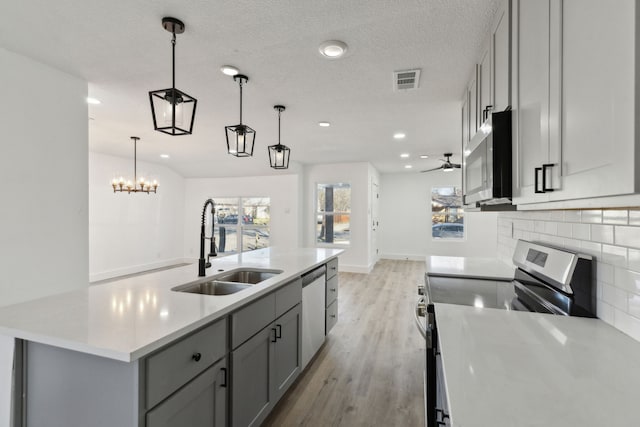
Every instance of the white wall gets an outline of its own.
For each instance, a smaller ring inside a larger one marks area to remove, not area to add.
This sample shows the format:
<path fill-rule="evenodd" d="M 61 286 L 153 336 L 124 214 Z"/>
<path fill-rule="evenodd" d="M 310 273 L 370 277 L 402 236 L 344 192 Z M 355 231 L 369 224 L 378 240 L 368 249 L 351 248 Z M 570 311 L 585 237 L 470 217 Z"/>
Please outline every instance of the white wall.
<path fill-rule="evenodd" d="M 283 174 L 274 176 L 197 179 L 187 179 L 184 208 L 184 256 L 188 258 L 197 259 L 199 255 L 199 243 L 201 215 L 204 202 L 209 198 L 224 197 L 270 197 L 271 205 L 270 246 L 293 247 L 299 247 L 301 241 L 299 200 L 300 174 Z"/>
<path fill-rule="evenodd" d="M 382 258 L 423 260 L 426 255 L 495 257 L 497 253 L 497 214 L 492 212 L 465 212 L 465 239 L 458 241 L 433 240 L 431 236 L 431 187 L 461 185 L 461 175 L 459 171 L 447 173 L 436 171 L 427 173 L 381 174 L 380 239 L 380 254 Z"/>
<path fill-rule="evenodd" d="M 0 113 L 3 135 L 0 144 L 0 180 L 3 184 L 0 212 L 0 306 L 6 305 L 88 286 L 88 175 L 87 168 L 88 136 L 87 83 L 81 79 L 0 48 L 0 69 L 2 73 L 2 94 L 4 102 L 0 103 Z M 2 338 L 0 342 L 0 426 L 9 426 L 10 378 L 12 367 L 13 341 Z"/>
<path fill-rule="evenodd" d="M 0 257 L 2 268 L 0 279 L 0 305 L 6 305 L 82 287 L 88 286 L 88 174 L 87 170 L 88 142 L 88 112 L 86 103 L 87 85 L 85 81 L 24 57 L 0 48 L 0 67 L 2 74 L 4 102 L 0 103 L 0 116 L 2 120 L 2 152 L 0 156 L 0 180 L 3 184 L 3 198 L 0 207 Z"/>
<path fill-rule="evenodd" d="M 133 179 L 133 158 L 120 158 L 99 153 L 89 152 L 89 272 L 92 281 L 103 279 L 183 262 L 184 203 L 185 179 L 163 165 L 137 161 L 138 175 L 150 176 L 159 181 L 158 194 L 136 193 L 138 194 L 114 193 L 110 184 L 112 178 L 117 174 Z"/>
<path fill-rule="evenodd" d="M 351 184 L 351 216 L 350 220 L 351 236 L 351 242 L 340 257 L 340 267 L 341 271 L 369 272 L 372 267 L 369 262 L 370 249 L 369 232 L 369 217 L 370 177 L 369 172 L 370 164 L 365 162 L 352 163 L 309 165 L 305 168 L 305 204 L 303 225 L 304 229 L 304 246 L 316 247 L 315 234 L 315 200 L 316 184 L 321 183 L 337 183 L 342 182 Z"/>

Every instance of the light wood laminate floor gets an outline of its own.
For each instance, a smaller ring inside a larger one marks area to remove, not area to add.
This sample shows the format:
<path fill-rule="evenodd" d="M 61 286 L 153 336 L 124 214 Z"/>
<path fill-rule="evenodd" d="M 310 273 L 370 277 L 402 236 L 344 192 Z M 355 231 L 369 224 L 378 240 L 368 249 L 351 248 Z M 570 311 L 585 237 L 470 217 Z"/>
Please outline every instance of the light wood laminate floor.
<path fill-rule="evenodd" d="M 425 344 L 414 323 L 413 313 L 417 295 L 417 285 L 424 282 L 425 262 L 379 260 L 371 274 L 339 273 L 339 320 L 321 349 L 265 422 L 264 426 L 424 426 L 423 375 Z"/>

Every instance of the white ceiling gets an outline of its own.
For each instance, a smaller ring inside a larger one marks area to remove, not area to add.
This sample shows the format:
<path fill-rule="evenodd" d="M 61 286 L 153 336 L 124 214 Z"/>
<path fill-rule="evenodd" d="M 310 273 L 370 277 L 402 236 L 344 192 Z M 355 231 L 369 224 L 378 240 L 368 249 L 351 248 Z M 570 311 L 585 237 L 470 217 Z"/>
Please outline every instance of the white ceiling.
<path fill-rule="evenodd" d="M 277 173 L 268 167 L 267 146 L 277 142 L 277 113 L 272 108 L 277 103 L 288 107 L 282 114 L 282 143 L 292 148 L 292 161 L 307 163 L 370 162 L 382 173 L 405 172 L 404 164 L 413 164 L 412 173 L 439 165 L 438 159 L 446 150 L 456 153 L 452 161 L 459 161 L 459 101 L 497 5 L 497 0 L 192 0 L 188 1 L 170 0 L 18 0 L 1 2 L 0 13 L 4 18 L 0 31 L 0 45 L 88 80 L 90 96 L 100 99 L 103 104 L 90 107 L 90 150 L 126 157 L 133 155 L 129 135 L 140 135 L 139 159 L 165 164 L 187 178 Z M 177 36 L 177 66 L 176 87 L 199 99 L 193 135 L 173 137 L 154 131 L 147 92 L 171 86 L 171 35 L 161 27 L 162 16 L 173 16 L 186 22 L 186 33 Z M 223 126 L 238 124 L 238 84 L 218 70 L 225 64 L 236 65 L 250 80 L 244 89 L 243 122 L 257 131 L 254 158 L 236 158 L 227 154 Z M 393 71 L 413 68 L 422 68 L 419 90 L 393 92 Z M 338 60 L 324 59 L 316 49 L 321 42 L 332 39 L 342 40 L 350 46 L 346 56 Z M 391 136 L 399 130 L 407 134 L 405 140 L 397 141 Z M 331 121 L 331 128 L 319 128 L 317 121 Z M 403 151 L 412 154 L 408 160 L 398 157 Z M 159 159 L 161 152 L 171 154 L 170 160 Z M 433 158 L 421 161 L 419 154 L 429 154 Z"/>

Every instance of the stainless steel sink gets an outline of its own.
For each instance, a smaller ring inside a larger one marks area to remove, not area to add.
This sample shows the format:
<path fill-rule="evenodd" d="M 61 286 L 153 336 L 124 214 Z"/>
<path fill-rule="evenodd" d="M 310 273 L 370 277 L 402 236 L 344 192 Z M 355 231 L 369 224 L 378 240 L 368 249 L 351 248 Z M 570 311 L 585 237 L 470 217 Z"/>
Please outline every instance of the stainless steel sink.
<path fill-rule="evenodd" d="M 216 277 L 216 279 L 221 281 L 251 284 L 256 284 L 271 278 L 283 272 L 280 270 L 270 270 L 249 268 L 247 269 L 240 269 L 229 272 L 228 274 L 224 274 Z"/>
<path fill-rule="evenodd" d="M 283 272 L 279 270 L 252 268 L 239 268 L 210 277 L 208 281 L 201 281 L 208 279 L 202 279 L 198 282 L 190 283 L 173 288 L 172 291 L 192 293 L 207 295 L 228 295 L 236 293 L 275 276 Z"/>
<path fill-rule="evenodd" d="M 184 285 L 173 289 L 175 291 L 208 295 L 229 295 L 243 290 L 252 286 L 249 284 L 235 283 L 213 280 L 211 281 Z"/>

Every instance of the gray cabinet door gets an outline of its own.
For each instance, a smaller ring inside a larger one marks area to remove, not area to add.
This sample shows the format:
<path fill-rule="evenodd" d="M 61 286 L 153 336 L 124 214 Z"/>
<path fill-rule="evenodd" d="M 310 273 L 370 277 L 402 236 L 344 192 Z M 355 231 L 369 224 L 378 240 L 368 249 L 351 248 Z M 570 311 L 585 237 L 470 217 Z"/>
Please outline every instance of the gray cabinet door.
<path fill-rule="evenodd" d="M 231 353 L 231 368 L 233 383 L 232 387 L 231 416 L 231 422 L 233 426 L 242 426 L 259 425 L 264 419 L 273 405 L 273 400 L 270 373 L 273 369 L 273 348 L 276 334 L 276 329 L 273 324 L 258 333 Z"/>
<path fill-rule="evenodd" d="M 146 427 L 217 427 L 226 425 L 226 399 L 227 393 L 226 382 L 227 378 L 226 371 L 226 357 L 197 377 L 180 390 L 175 393 L 146 414 Z"/>
<path fill-rule="evenodd" d="M 274 348 L 274 385 L 275 389 L 274 394 L 274 402 L 277 402 L 295 380 L 301 371 L 301 307 L 299 303 L 293 308 L 275 321 L 276 333 L 276 342 Z"/>

